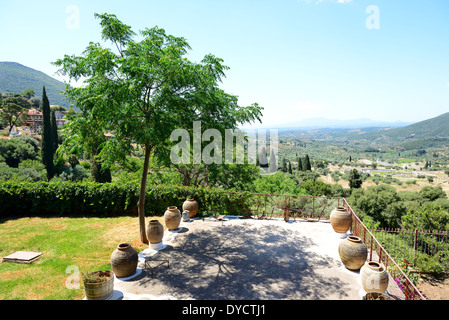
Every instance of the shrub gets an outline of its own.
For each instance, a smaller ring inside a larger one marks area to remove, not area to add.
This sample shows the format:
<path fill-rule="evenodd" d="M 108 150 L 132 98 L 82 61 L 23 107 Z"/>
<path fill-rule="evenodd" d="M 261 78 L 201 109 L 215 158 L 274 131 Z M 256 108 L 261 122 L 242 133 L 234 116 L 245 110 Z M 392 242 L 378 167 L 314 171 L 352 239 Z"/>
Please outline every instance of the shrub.
<path fill-rule="evenodd" d="M 57 215 L 63 216 L 80 215 L 108 216 L 137 214 L 136 210 L 140 185 L 138 182 L 120 183 L 73 182 L 63 181 L 61 182 L 10 182 L 0 183 L 0 216 L 34 216 Z M 207 215 L 226 214 L 233 214 L 237 215 L 248 211 L 251 196 L 246 192 L 239 193 L 224 189 L 179 186 L 149 185 L 146 192 L 145 212 L 147 216 L 162 216 L 168 207 L 173 205 L 181 208 L 182 204 L 188 196 L 194 197 L 200 204 L 201 214 Z"/>

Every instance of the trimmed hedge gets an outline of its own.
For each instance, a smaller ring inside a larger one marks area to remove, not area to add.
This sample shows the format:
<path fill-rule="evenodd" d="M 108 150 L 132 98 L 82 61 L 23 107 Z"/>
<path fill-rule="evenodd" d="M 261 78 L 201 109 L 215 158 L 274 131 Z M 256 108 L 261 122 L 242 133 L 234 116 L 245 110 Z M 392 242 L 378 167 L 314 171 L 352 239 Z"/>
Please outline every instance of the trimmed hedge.
<path fill-rule="evenodd" d="M 95 216 L 137 215 L 137 205 L 140 187 L 139 183 L 129 183 L 122 185 L 116 183 L 70 182 L 6 182 L 0 184 L 0 217 L 31 216 L 43 216 L 50 215 L 69 216 L 74 215 Z M 181 210 L 182 204 L 188 196 L 194 197 L 200 203 L 200 214 L 204 215 L 227 214 L 237 215 L 246 212 L 249 205 L 250 194 L 246 192 L 237 193 L 232 190 L 226 190 L 215 188 L 200 188 L 182 186 L 148 185 L 146 192 L 145 216 L 162 216 L 168 206 L 176 206 Z"/>

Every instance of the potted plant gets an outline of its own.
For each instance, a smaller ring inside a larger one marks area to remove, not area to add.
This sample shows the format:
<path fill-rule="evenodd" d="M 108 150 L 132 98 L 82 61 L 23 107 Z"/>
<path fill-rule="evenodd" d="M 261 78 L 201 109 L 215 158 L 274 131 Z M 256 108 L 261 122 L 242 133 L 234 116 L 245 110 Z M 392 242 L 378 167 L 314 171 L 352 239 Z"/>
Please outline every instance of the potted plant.
<path fill-rule="evenodd" d="M 84 273 L 82 277 L 86 298 L 88 300 L 105 300 L 111 297 L 113 293 L 114 279 L 114 273 L 109 270 L 104 271 L 96 271 L 85 274 Z"/>

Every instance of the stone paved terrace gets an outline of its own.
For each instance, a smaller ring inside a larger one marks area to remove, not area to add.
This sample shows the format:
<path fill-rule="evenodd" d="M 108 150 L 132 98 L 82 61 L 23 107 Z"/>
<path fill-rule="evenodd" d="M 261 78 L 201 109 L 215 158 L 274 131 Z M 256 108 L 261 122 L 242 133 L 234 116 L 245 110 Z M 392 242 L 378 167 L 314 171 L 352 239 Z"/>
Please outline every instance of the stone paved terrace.
<path fill-rule="evenodd" d="M 291 220 L 287 223 L 280 219 L 267 220 L 241 219 L 222 222 L 197 219 L 187 223 L 182 223 L 180 232 L 175 234 L 166 231 L 164 241 L 166 248 L 157 252 L 150 249 L 143 250 L 146 254 L 151 253 L 153 259 L 168 259 L 170 266 L 163 264 L 155 269 L 153 278 L 149 267 L 145 268 L 144 259 L 139 264 L 138 275 L 124 281 L 116 279 L 114 289 L 122 294 L 123 299 L 161 299 L 234 300 L 361 300 L 364 294 L 360 281 L 360 273 L 347 270 L 341 263 L 338 253 L 338 245 L 341 240 L 327 221 L 309 222 L 301 219 Z M 157 261 L 149 264 L 156 267 Z"/>

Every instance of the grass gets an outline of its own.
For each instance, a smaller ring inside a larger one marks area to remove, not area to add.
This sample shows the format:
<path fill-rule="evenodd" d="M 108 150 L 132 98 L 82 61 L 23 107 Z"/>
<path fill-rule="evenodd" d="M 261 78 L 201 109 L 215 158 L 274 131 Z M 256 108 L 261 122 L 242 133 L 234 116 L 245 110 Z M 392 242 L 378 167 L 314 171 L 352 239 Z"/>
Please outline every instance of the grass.
<path fill-rule="evenodd" d="M 136 250 L 140 251 L 148 247 L 140 242 L 139 227 L 137 217 L 119 217 L 117 218 L 26 218 L 3 221 L 0 225 L 0 257 L 6 256 L 17 251 L 35 251 L 44 253 L 39 259 L 30 264 L 24 264 L 4 262 L 0 264 L 0 300 L 79 300 L 84 298 L 84 292 L 81 279 L 77 289 L 69 289 L 65 283 L 74 278 L 79 274 L 99 270 L 111 270 L 110 257 L 113 251 L 119 243 L 130 242 Z M 157 217 L 162 224 L 164 224 L 162 217 Z"/>

